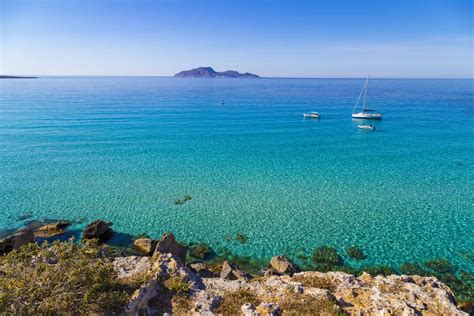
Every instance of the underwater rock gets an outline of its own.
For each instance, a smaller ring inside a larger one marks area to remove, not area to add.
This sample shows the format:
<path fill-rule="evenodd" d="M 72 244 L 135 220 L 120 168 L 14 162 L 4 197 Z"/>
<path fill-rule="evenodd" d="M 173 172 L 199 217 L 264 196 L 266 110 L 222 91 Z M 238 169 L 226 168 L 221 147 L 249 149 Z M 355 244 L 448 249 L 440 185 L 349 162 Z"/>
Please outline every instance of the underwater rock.
<path fill-rule="evenodd" d="M 362 260 L 366 258 L 366 256 L 360 248 L 356 246 L 350 246 L 352 247 L 348 247 L 346 250 L 347 255 L 352 258 L 358 260 Z"/>
<path fill-rule="evenodd" d="M 341 265 L 343 262 L 342 257 L 337 253 L 336 249 L 333 248 L 328 246 L 322 246 L 317 248 L 316 248 L 313 253 L 313 262 L 318 264 L 331 265 Z"/>
<path fill-rule="evenodd" d="M 192 200 L 192 197 L 189 195 L 185 195 L 183 199 L 176 199 L 175 201 L 175 205 L 182 205 L 191 200 Z"/>
<path fill-rule="evenodd" d="M 106 222 L 102 220 L 97 220 L 87 225 L 85 229 L 82 234 L 84 239 L 98 239 L 102 242 L 109 240 L 113 232 L 111 228 L 109 227 L 113 224 L 110 222 Z"/>
<path fill-rule="evenodd" d="M 148 238 L 139 238 L 134 241 L 134 248 L 141 253 L 148 256 L 152 255 L 155 249 L 158 242 L 158 241 Z"/>
<path fill-rule="evenodd" d="M 200 259 L 204 259 L 211 254 L 212 250 L 207 244 L 203 243 L 197 243 L 199 244 L 194 244 L 190 245 L 190 255 L 193 257 Z"/>
<path fill-rule="evenodd" d="M 245 234 L 239 233 L 237 233 L 236 236 L 236 240 L 240 242 L 242 244 L 246 243 L 248 239 L 248 238 Z"/>
<path fill-rule="evenodd" d="M 426 261 L 424 264 L 425 266 L 434 271 L 441 274 L 446 273 L 451 273 L 455 272 L 455 268 L 447 259 L 443 258 L 436 258 Z"/>
<path fill-rule="evenodd" d="M 161 254 L 168 253 L 172 254 L 172 255 L 177 257 L 182 260 L 182 261 L 184 265 L 186 258 L 187 247 L 176 242 L 174 235 L 171 233 L 165 233 L 157 243 L 156 247 L 154 251 L 154 255 L 161 253 Z"/>
<path fill-rule="evenodd" d="M 289 259 L 284 256 L 275 256 L 271 258 L 269 266 L 272 271 L 273 274 L 287 274 L 291 275 L 297 271 Z"/>
<path fill-rule="evenodd" d="M 237 265 L 226 260 L 226 261 L 223 262 L 222 270 L 220 276 L 221 279 L 228 280 L 248 280 L 252 278 L 252 276 L 248 274 L 244 271 L 240 269 Z"/>
<path fill-rule="evenodd" d="M 71 223 L 67 221 L 59 221 L 57 222 L 48 224 L 41 226 L 34 230 L 34 237 L 39 238 L 50 238 L 59 235 L 63 234 L 66 232 L 66 228 L 71 225 Z"/>

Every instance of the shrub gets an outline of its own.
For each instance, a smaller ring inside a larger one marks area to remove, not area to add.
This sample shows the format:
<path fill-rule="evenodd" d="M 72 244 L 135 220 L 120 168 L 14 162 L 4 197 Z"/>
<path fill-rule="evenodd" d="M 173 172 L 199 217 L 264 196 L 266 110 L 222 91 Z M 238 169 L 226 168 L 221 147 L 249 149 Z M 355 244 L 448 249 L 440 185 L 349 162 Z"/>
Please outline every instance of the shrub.
<path fill-rule="evenodd" d="M 315 298 L 311 296 L 297 293 L 288 293 L 279 301 L 279 305 L 282 311 L 283 315 L 343 315 L 342 312 L 335 302 L 325 298 Z"/>
<path fill-rule="evenodd" d="M 175 276 L 168 279 L 164 282 L 164 286 L 169 290 L 174 293 L 180 296 L 187 296 L 189 292 L 190 288 L 189 284 L 183 280 L 183 278 L 179 276 Z"/>
<path fill-rule="evenodd" d="M 32 243 L 11 252 L 4 257 L 1 268 L 3 272 L 0 277 L 0 312 L 7 314 L 62 314 L 114 312 L 119 312 L 127 302 L 131 289 L 118 282 L 115 272 L 111 263 L 100 255 L 102 250 L 92 243 L 84 246 L 76 244 L 71 241 L 65 242 L 44 243 L 40 245 Z"/>
<path fill-rule="evenodd" d="M 314 250 L 313 257 L 313 262 L 317 264 L 330 265 L 340 265 L 344 262 L 343 261 L 341 257 L 334 248 L 327 246 L 324 246 L 317 248 Z"/>
<path fill-rule="evenodd" d="M 255 306 L 256 306 L 260 303 L 254 293 L 249 290 L 245 289 L 240 289 L 234 292 L 228 292 L 224 293 L 223 298 L 219 305 L 214 312 L 217 314 L 228 315 L 239 315 L 241 312 L 241 306 L 246 303 L 250 303 Z"/>
<path fill-rule="evenodd" d="M 346 250 L 347 255 L 357 260 L 362 260 L 366 258 L 366 256 L 360 248 L 356 246 L 350 246 L 352 247 L 348 247 Z"/>

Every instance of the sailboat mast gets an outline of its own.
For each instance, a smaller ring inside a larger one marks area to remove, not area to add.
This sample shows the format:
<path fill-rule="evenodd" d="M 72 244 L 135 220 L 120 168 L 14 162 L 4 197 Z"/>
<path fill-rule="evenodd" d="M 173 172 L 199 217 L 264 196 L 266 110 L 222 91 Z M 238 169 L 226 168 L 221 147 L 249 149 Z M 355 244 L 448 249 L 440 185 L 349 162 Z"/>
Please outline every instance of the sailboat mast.
<path fill-rule="evenodd" d="M 364 111 L 365 110 L 366 102 L 367 93 L 368 85 L 369 76 L 368 75 L 365 83 L 364 97 L 363 100 L 363 106 L 362 110 Z"/>

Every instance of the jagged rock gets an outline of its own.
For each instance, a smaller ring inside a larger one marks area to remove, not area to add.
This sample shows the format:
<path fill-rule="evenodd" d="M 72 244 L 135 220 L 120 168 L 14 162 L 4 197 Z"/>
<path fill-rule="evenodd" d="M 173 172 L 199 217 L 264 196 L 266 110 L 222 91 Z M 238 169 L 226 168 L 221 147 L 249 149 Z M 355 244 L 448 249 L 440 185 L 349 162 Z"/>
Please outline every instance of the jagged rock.
<path fill-rule="evenodd" d="M 34 230 L 34 237 L 39 238 L 49 238 L 55 236 L 60 235 L 65 233 L 65 230 L 71 223 L 67 221 L 58 221 L 58 222 L 47 224 L 39 227 Z"/>
<path fill-rule="evenodd" d="M 170 253 L 174 256 L 178 257 L 183 263 L 184 264 L 185 262 L 187 249 L 186 246 L 180 244 L 176 242 L 174 235 L 171 233 L 165 233 L 157 243 L 154 253 L 155 254 L 162 253 Z"/>
<path fill-rule="evenodd" d="M 139 238 L 134 241 L 134 248 L 144 255 L 152 255 L 155 249 L 158 242 L 155 240 L 148 238 Z"/>
<path fill-rule="evenodd" d="M 111 228 L 109 227 L 113 224 L 110 222 L 106 222 L 101 220 L 97 220 L 87 225 L 84 231 L 83 232 L 83 238 L 86 239 L 94 239 L 96 238 L 103 242 L 107 241 L 111 236 L 113 232 Z"/>
<path fill-rule="evenodd" d="M 151 275 L 154 270 L 154 265 L 150 257 L 129 256 L 127 257 L 116 257 L 112 263 L 114 268 L 117 272 L 119 279 L 124 278 L 132 277 L 140 275 L 147 275 L 145 274 Z"/>
<path fill-rule="evenodd" d="M 280 308 L 277 304 L 273 303 L 268 303 L 262 302 L 264 303 L 259 304 L 255 310 L 255 314 L 257 315 L 276 316 L 280 315 Z"/>
<path fill-rule="evenodd" d="M 244 315 L 245 316 L 253 316 L 255 312 L 255 307 L 250 303 L 246 303 L 241 306 L 241 311 Z"/>
<path fill-rule="evenodd" d="M 128 315 L 153 315 L 157 313 L 155 309 L 152 304 L 156 297 L 160 295 L 163 290 L 162 286 L 157 279 L 151 279 L 146 286 L 136 290 L 126 308 L 125 313 Z"/>
<path fill-rule="evenodd" d="M 15 249 L 19 248 L 23 245 L 34 241 L 34 236 L 33 231 L 29 230 L 25 230 L 27 231 L 22 231 L 7 237 L 1 240 L 0 241 L 0 255 L 7 253 Z"/>
<path fill-rule="evenodd" d="M 205 264 L 201 263 L 193 263 L 186 266 L 190 267 L 189 268 L 200 275 L 204 278 L 208 278 L 219 277 L 216 274 L 208 269 Z"/>
<path fill-rule="evenodd" d="M 290 260 L 284 256 L 274 256 L 276 257 L 272 257 L 270 263 L 270 267 L 275 274 L 287 274 L 291 275 L 296 272 L 296 270 Z"/>
<path fill-rule="evenodd" d="M 220 276 L 221 279 L 230 280 L 248 280 L 252 278 L 252 276 L 248 274 L 239 268 L 237 265 L 230 262 L 226 260 L 223 264 L 222 269 Z"/>

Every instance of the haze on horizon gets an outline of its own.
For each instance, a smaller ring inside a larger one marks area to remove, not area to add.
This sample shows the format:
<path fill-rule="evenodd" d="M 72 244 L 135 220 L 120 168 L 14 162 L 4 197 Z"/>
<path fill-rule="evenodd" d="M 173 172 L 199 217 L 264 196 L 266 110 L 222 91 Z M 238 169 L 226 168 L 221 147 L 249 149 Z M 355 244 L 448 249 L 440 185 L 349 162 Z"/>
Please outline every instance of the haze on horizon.
<path fill-rule="evenodd" d="M 17 75 L 121 75 L 170 76 L 180 71 L 201 66 L 210 66 L 219 71 L 231 69 L 243 72 L 249 72 L 268 77 L 362 77 L 369 73 L 375 77 L 434 78 L 473 78 L 473 2 L 469 0 L 392 0 L 380 1 L 372 0 L 276 1 L 158 0 L 93 0 L 0 0 L 0 74 Z"/>

